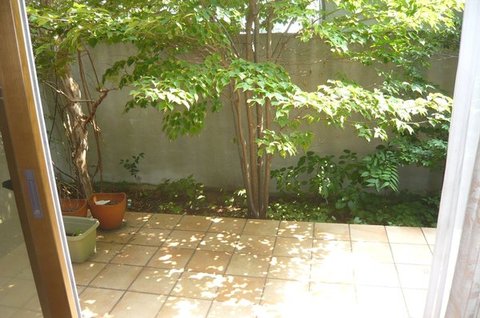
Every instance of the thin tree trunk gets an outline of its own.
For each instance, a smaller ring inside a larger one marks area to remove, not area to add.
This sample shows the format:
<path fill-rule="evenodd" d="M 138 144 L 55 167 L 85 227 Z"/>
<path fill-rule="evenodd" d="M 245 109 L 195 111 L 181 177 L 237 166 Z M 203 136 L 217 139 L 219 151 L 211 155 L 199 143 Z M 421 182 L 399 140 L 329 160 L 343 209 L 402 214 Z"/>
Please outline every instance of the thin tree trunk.
<path fill-rule="evenodd" d="M 269 201 L 270 172 L 272 157 L 272 155 L 265 152 L 262 158 L 262 164 L 259 168 L 261 177 L 259 180 L 260 194 L 260 209 L 259 207 L 260 214 L 260 218 L 266 218 Z M 271 119 L 270 115 L 271 109 L 271 104 L 270 100 L 266 100 L 264 107 L 264 113 L 263 124 L 265 125 L 264 129 L 271 129 Z"/>
<path fill-rule="evenodd" d="M 245 164 L 248 170 L 248 185 L 246 184 L 247 195 L 249 197 L 249 215 L 256 218 L 260 217 L 259 204 L 259 179 L 257 159 L 258 155 L 258 149 L 256 142 L 257 136 L 257 126 L 255 108 L 247 102 L 252 96 L 251 92 L 246 91 L 244 95 L 243 105 L 245 109 L 247 122 L 248 139 L 246 141 L 246 150 Z M 251 62 L 256 62 L 256 58 L 257 54 L 255 44 L 256 44 L 255 31 L 255 20 L 257 0 L 250 0 L 249 5 L 245 33 L 246 31 L 245 42 L 245 59 Z"/>
<path fill-rule="evenodd" d="M 250 171 L 248 156 L 247 142 L 243 132 L 241 111 L 242 107 L 240 97 L 240 93 L 235 89 L 235 85 L 232 81 L 230 84 L 230 89 L 232 102 L 231 102 L 234 118 L 235 133 L 237 142 L 240 160 L 243 181 L 247 195 L 247 205 L 249 217 L 259 218 L 257 209 L 254 203 L 254 197 L 252 191 L 252 179 Z"/>
<path fill-rule="evenodd" d="M 88 144 L 88 132 L 85 123 L 87 117 L 83 112 L 79 100 L 81 100 L 81 92 L 79 87 L 73 78 L 70 69 L 61 78 L 63 90 L 67 97 L 67 101 L 65 109 L 66 116 L 65 127 L 70 141 L 72 161 L 81 187 L 80 190 L 85 197 L 89 197 L 92 194 L 93 190 L 91 179 L 88 170 L 87 158 Z"/>
<path fill-rule="evenodd" d="M 94 103 L 91 96 L 86 77 L 85 71 L 81 54 L 81 51 L 77 51 L 77 58 L 80 76 L 84 94 L 87 101 L 86 103 L 88 110 L 89 114 L 88 115 L 91 120 L 91 124 L 92 124 L 95 143 L 97 156 L 97 161 L 95 170 L 93 174 L 92 173 L 92 178 L 95 178 L 96 174 L 99 173 L 100 184 L 103 184 L 103 165 L 102 154 L 100 144 L 100 128 L 98 127 L 94 112 L 97 109 L 94 109 Z M 89 61 L 94 73 L 96 81 L 97 87 L 100 87 L 100 85 L 94 63 L 88 50 L 85 50 Z M 102 102 L 104 97 L 100 96 Z M 85 124 L 89 124 L 86 121 Z"/>

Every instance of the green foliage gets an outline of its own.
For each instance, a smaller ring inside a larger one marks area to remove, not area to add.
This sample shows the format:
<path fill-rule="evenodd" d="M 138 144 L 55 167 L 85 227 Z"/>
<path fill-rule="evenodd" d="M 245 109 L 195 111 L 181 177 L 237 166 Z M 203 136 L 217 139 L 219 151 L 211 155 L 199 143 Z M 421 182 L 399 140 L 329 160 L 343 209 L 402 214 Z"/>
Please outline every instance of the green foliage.
<path fill-rule="evenodd" d="M 181 214 L 185 213 L 185 209 L 183 205 L 181 204 L 170 201 L 170 202 L 165 203 L 161 203 L 158 207 L 158 212 L 161 213 L 180 214 Z"/>
<path fill-rule="evenodd" d="M 273 121 L 281 128 L 296 129 L 302 121 L 323 120 L 342 127 L 354 113 L 360 114 L 362 119 L 353 124 L 361 137 L 387 139 L 389 128 L 412 134 L 416 124 L 417 115 L 439 114 L 448 118 L 449 99 L 439 94 L 427 95 L 436 89 L 422 81 L 419 69 L 426 67 L 432 54 L 445 46 L 444 39 L 458 33 L 457 12 L 462 9 L 461 1 L 434 2 L 374 1 L 330 1 L 325 8 L 318 9 L 313 1 L 294 1 L 258 2 L 259 18 L 263 33 L 268 26 L 284 31 L 291 22 L 299 27 L 298 36 L 306 42 L 316 36 L 322 37 L 336 54 L 370 65 L 392 64 L 396 66 L 395 72 L 379 71 L 386 84 L 368 91 L 354 84 L 335 81 L 319 86 L 317 92 L 305 92 L 294 85 L 282 66 L 268 61 L 264 62 L 245 60 L 239 53 L 239 44 L 233 41 L 245 27 L 245 18 L 249 11 L 249 3 L 242 1 L 199 2 L 192 0 L 156 3 L 128 4 L 136 8 L 127 15 L 118 14 L 118 28 L 124 30 L 123 39 L 137 47 L 138 53 L 116 63 L 105 74 L 105 79 L 119 79 L 120 87 L 133 86 L 127 108 L 152 106 L 166 113 L 162 127 L 171 139 L 181 135 L 198 133 L 203 126 L 208 110 L 218 110 L 220 94 L 233 82 L 236 91 L 250 93 L 249 104 L 264 106 L 268 100 L 275 108 Z M 283 129 L 265 130 L 257 142 L 260 156 L 278 153 L 283 156 L 296 154 L 298 146 L 307 146 L 310 135 L 299 136 Z M 300 117 L 291 111 L 308 107 L 314 111 Z M 414 100 L 401 100 L 404 96 L 415 96 Z"/>
<path fill-rule="evenodd" d="M 352 223 L 365 224 L 375 224 L 419 227 L 423 226 L 428 227 L 436 227 L 439 207 L 439 196 L 422 196 L 409 193 L 401 193 L 395 196 L 383 196 L 372 194 L 367 195 L 360 209 L 353 211 L 351 217 Z"/>
<path fill-rule="evenodd" d="M 356 153 L 347 150 L 337 159 L 331 155 L 322 157 L 310 151 L 300 157 L 296 165 L 282 168 L 272 171 L 272 176 L 276 181 L 277 189 L 284 193 L 289 193 L 301 197 L 307 194 L 319 196 L 327 202 L 334 202 L 337 209 L 347 208 L 352 211 L 358 211 L 367 194 L 373 190 L 378 193 L 388 191 L 399 192 L 399 183 L 398 168 L 414 164 L 425 167 L 438 167 L 446 156 L 445 144 L 428 140 L 426 145 L 406 143 L 401 136 L 394 143 L 377 146 L 376 151 L 359 159 Z"/>
<path fill-rule="evenodd" d="M 182 203 L 184 208 L 192 208 L 197 206 L 205 200 L 204 189 L 204 185 L 196 181 L 191 175 L 186 178 L 182 178 L 177 180 L 172 181 L 168 179 L 163 182 L 157 186 L 157 190 L 161 192 L 163 199 L 167 202 L 174 204 Z"/>
<path fill-rule="evenodd" d="M 438 215 L 439 205 L 439 197 L 437 196 L 412 194 L 407 192 L 400 192 L 389 195 L 380 195 L 373 193 L 364 193 L 363 197 L 356 209 L 352 211 L 347 208 L 339 209 L 333 205 L 325 202 L 321 202 L 310 196 L 302 196 L 294 198 L 283 196 L 273 199 L 268 211 L 269 218 L 277 220 L 286 220 L 293 221 L 362 224 L 372 224 L 402 226 L 425 227 L 435 227 Z"/>
<path fill-rule="evenodd" d="M 131 158 L 124 159 L 120 159 L 120 165 L 122 165 L 130 174 L 135 180 L 139 171 L 139 163 L 142 158 L 144 158 L 144 153 L 142 152 L 136 155 L 132 155 Z"/>
<path fill-rule="evenodd" d="M 384 83 L 386 89 L 392 90 L 396 85 L 398 96 L 419 95 L 415 88 L 428 87 L 422 77 L 422 69 L 429 65 L 429 58 L 442 48 L 455 46 L 459 38 L 458 28 L 460 17 L 457 13 L 462 10 L 464 1 L 449 0 L 415 1 L 343 1 L 335 0 L 331 10 L 326 10 L 326 18 L 320 24 L 309 24 L 302 32 L 302 39 L 308 40 L 316 34 L 329 43 L 333 52 L 340 55 L 367 65 L 375 65 L 390 64 L 398 66 L 390 72 L 378 71 L 383 75 L 388 74 Z M 341 13 L 329 18 L 329 12 L 334 13 L 340 9 Z M 418 82 L 413 86 L 409 86 L 412 80 Z"/>
<path fill-rule="evenodd" d="M 358 136 L 369 141 L 376 139 L 387 140 L 390 132 L 399 135 L 412 135 L 418 130 L 436 129 L 448 127 L 452 103 L 452 99 L 439 93 L 430 94 L 424 98 L 410 99 L 405 100 L 385 94 L 379 90 L 370 91 L 360 86 L 339 81 L 330 81 L 325 85 L 319 85 L 317 92 L 305 92 L 298 90 L 293 94 L 284 98 L 279 104 L 283 107 L 289 107 L 294 108 L 307 107 L 313 112 L 303 116 L 304 118 L 314 122 L 323 120 L 330 124 L 341 128 L 348 124 L 356 129 Z"/>
<path fill-rule="evenodd" d="M 270 205 L 268 211 L 268 217 L 276 220 L 299 221 L 322 222 L 333 222 L 337 219 L 328 211 L 331 211 L 328 206 L 324 206 L 301 201 L 293 200 L 278 200 Z"/>

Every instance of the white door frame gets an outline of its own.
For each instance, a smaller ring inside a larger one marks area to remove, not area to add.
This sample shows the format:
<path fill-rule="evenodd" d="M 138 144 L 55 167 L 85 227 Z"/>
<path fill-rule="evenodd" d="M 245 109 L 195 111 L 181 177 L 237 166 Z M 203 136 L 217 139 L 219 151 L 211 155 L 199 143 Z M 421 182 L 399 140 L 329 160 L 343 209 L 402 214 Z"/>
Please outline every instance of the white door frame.
<path fill-rule="evenodd" d="M 480 196 L 480 44 L 480 0 L 467 0 L 465 6 L 458 66 L 454 95 L 454 103 L 450 129 L 446 169 L 442 192 L 436 240 L 428 296 L 423 318 L 464 317 L 478 317 L 480 301 L 478 294 L 480 269 L 477 269 L 480 246 L 480 211 L 478 207 Z"/>

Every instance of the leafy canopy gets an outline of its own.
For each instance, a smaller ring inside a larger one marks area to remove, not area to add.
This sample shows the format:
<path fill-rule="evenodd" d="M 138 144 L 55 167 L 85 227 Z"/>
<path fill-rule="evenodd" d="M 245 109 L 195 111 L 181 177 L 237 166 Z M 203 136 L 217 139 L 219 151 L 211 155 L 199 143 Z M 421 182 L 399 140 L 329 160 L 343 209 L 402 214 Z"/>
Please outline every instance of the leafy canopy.
<path fill-rule="evenodd" d="M 260 155 L 266 153 L 295 154 L 298 146 L 307 144 L 311 134 L 297 132 L 302 121 L 325 120 L 330 124 L 342 127 L 346 124 L 353 124 L 361 137 L 386 139 L 391 129 L 401 134 L 411 134 L 421 127 L 443 125 L 448 121 L 451 100 L 438 92 L 436 88 L 423 80 L 422 73 L 434 52 L 457 43 L 459 14 L 463 5 L 462 1 L 448 0 L 328 0 L 325 7 L 320 7 L 318 1 L 297 0 L 259 1 L 193 0 L 85 1 L 59 1 L 47 8 L 33 1 L 28 9 L 36 44 L 36 58 L 42 72 L 51 71 L 52 61 L 58 73 L 71 62 L 78 50 L 101 43 L 128 43 L 136 48 L 135 54 L 116 62 L 104 75 L 104 83 L 111 81 L 121 87 L 130 87 L 131 100 L 126 104 L 126 110 L 136 107 L 153 107 L 165 113 L 163 127 L 170 138 L 199 132 L 209 111 L 216 111 L 221 107 L 220 96 L 232 84 L 235 92 L 249 92 L 248 104 L 264 106 L 267 101 L 274 107 L 273 119 L 279 129 L 266 130 L 257 141 Z M 307 93 L 294 83 L 287 72 L 276 62 L 291 37 L 297 37 L 303 41 L 319 38 L 329 45 L 333 54 L 377 68 L 379 74 L 383 80 L 368 89 L 351 82 L 333 80 L 319 86 L 317 91 Z M 255 59 L 246 58 L 246 48 L 242 44 L 253 11 L 259 32 L 255 39 Z M 308 115 L 298 116 L 298 109 L 308 109 Z M 353 114 L 361 114 L 361 120 L 351 120 Z"/>

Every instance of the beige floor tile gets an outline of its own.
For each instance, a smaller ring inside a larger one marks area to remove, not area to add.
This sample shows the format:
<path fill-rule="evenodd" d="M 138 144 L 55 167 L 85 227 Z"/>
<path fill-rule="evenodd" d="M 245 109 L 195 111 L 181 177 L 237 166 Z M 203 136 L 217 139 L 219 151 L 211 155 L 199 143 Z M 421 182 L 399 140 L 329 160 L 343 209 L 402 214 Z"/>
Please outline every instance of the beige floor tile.
<path fill-rule="evenodd" d="M 408 317 L 402 292 L 400 288 L 372 287 L 374 286 L 357 286 L 357 299 L 359 306 L 359 317 L 368 317 L 383 318 L 387 317 L 404 318 Z"/>
<path fill-rule="evenodd" d="M 306 282 L 294 281 L 275 279 L 268 278 L 266 282 L 264 292 L 262 298 L 262 304 L 289 304 L 295 306 L 302 300 L 309 297 L 309 284 Z"/>
<path fill-rule="evenodd" d="M 197 250 L 193 255 L 186 267 L 187 271 L 201 272 L 215 274 L 221 274 L 225 272 L 228 264 L 230 260 L 232 254 L 227 252 Z"/>
<path fill-rule="evenodd" d="M 246 318 L 253 318 L 257 317 L 257 312 L 258 310 L 256 305 L 248 304 L 240 304 L 229 302 L 222 302 L 214 301 L 208 313 L 207 318 L 225 318 L 229 317 Z"/>
<path fill-rule="evenodd" d="M 12 277 L 8 277 L 0 276 L 0 288 L 3 288 L 5 284 L 9 283 L 7 282 L 9 281 L 13 278 Z"/>
<path fill-rule="evenodd" d="M 298 257 L 290 257 L 274 256 L 271 261 L 268 273 L 268 277 L 271 278 L 304 281 L 308 281 L 310 278 L 310 260 Z"/>
<path fill-rule="evenodd" d="M 152 268 L 148 267 L 143 269 L 135 280 L 129 288 L 130 291 L 150 293 L 167 295 L 170 293 L 177 281 L 183 271 L 184 270 L 168 269 L 164 269 Z"/>
<path fill-rule="evenodd" d="M 303 222 L 285 221 L 281 221 L 278 232 L 278 236 L 287 237 L 294 237 L 300 239 L 309 239 L 313 238 L 314 223 L 310 222 Z"/>
<path fill-rule="evenodd" d="M 96 262 L 105 262 L 105 263 L 109 262 L 112 258 L 116 256 L 123 247 L 125 245 L 116 243 L 100 242 L 96 242 L 96 253 L 89 258 L 89 261 Z"/>
<path fill-rule="evenodd" d="M 212 223 L 209 229 L 208 228 L 208 232 L 219 233 L 223 233 L 238 234 L 242 233 L 246 223 L 246 219 L 231 218 L 227 218 L 215 217 L 217 218 L 212 218 Z"/>
<path fill-rule="evenodd" d="M 148 228 L 169 229 L 174 229 L 182 217 L 182 215 L 166 214 L 153 214 L 150 218 L 146 223 L 144 228 Z"/>
<path fill-rule="evenodd" d="M 0 255 L 0 267 L 1 271 L 0 276 L 7 277 L 16 277 L 26 270 L 30 269 L 31 270 L 28 261 L 28 256 L 24 242 L 16 248 L 5 255 Z M 16 266 L 12 266 L 13 263 Z"/>
<path fill-rule="evenodd" d="M 124 247 L 111 261 L 111 263 L 116 264 L 123 264 L 130 265 L 145 266 L 157 251 L 158 247 L 149 246 L 135 245 L 128 244 L 124 246 Z"/>
<path fill-rule="evenodd" d="M 432 260 L 432 253 L 427 245 L 405 244 L 391 244 L 391 247 L 395 263 L 400 264 L 415 264 L 430 265 Z"/>
<path fill-rule="evenodd" d="M 166 240 L 163 246 L 165 247 L 184 248 L 194 249 L 197 248 L 200 242 L 203 238 L 206 233 L 189 231 L 177 230 L 173 230 L 169 236 Z"/>
<path fill-rule="evenodd" d="M 127 227 L 129 226 L 123 226 L 122 228 L 115 230 L 106 231 L 102 230 L 97 230 L 97 241 L 104 242 L 117 243 L 124 244 L 129 242 L 133 236 L 137 231 L 137 228 Z"/>
<path fill-rule="evenodd" d="M 85 263 L 73 264 L 73 269 L 74 273 L 75 281 L 77 285 L 88 285 L 95 277 L 102 270 L 103 270 L 106 264 L 102 263 L 90 262 L 83 262 Z"/>
<path fill-rule="evenodd" d="M 207 300 L 186 298 L 182 297 L 174 297 L 170 297 L 169 296 L 157 316 L 157 318 L 177 317 L 178 318 L 204 318 L 206 317 L 212 302 Z"/>
<path fill-rule="evenodd" d="M 428 287 L 430 275 L 430 269 L 431 269 L 429 265 L 417 265 L 397 264 L 397 270 L 399 274 L 400 283 L 402 288 L 423 289 L 427 289 Z"/>
<path fill-rule="evenodd" d="M 29 266 L 27 266 L 23 268 L 24 269 L 20 271 L 17 276 L 15 276 L 13 277 L 29 280 L 34 280 L 34 279 L 31 267 Z M 18 263 L 19 267 L 23 267 L 19 264 Z M 26 259 L 25 261 L 27 261 Z"/>
<path fill-rule="evenodd" d="M 410 227 L 390 226 L 386 226 L 387 235 L 390 243 L 416 244 L 427 244 L 426 240 L 421 228 L 415 227 Z"/>
<path fill-rule="evenodd" d="M 77 286 L 76 284 L 77 294 L 80 295 L 87 287 L 85 286 Z"/>
<path fill-rule="evenodd" d="M 21 308 L 25 306 L 31 299 L 36 293 L 35 284 L 33 280 L 27 280 L 11 278 L 11 279 L 3 283 L 0 287 L 0 305 Z"/>
<path fill-rule="evenodd" d="M 124 217 L 124 221 L 127 226 L 139 228 L 146 224 L 152 215 L 152 213 L 134 212 L 126 212 Z"/>
<path fill-rule="evenodd" d="M 4 306 L 0 305 L 0 317 L 5 318 L 14 318 L 16 317 L 15 314 L 17 311 L 18 310 L 14 307 L 12 307 Z"/>
<path fill-rule="evenodd" d="M 41 312 L 41 307 L 39 299 L 37 294 L 34 294 L 30 299 L 24 306 L 26 309 L 38 312 Z"/>
<path fill-rule="evenodd" d="M 242 234 L 239 239 L 237 243 L 236 249 L 236 253 L 250 254 L 257 255 L 270 255 L 272 254 L 275 242 L 275 236 L 261 236 L 246 234 Z"/>
<path fill-rule="evenodd" d="M 136 317 L 141 318 L 155 318 L 165 301 L 167 297 L 162 295 L 156 295 L 143 293 L 131 292 L 126 292 L 124 295 L 113 309 L 110 315 L 116 318 L 123 318 L 121 317 L 130 318 Z"/>
<path fill-rule="evenodd" d="M 202 250 L 220 251 L 227 252 L 234 252 L 236 244 L 239 238 L 238 234 L 223 232 L 218 232 L 216 233 L 207 233 L 199 244 L 198 248 Z"/>
<path fill-rule="evenodd" d="M 148 264 L 148 266 L 157 268 L 174 269 L 184 269 L 184 268 L 192 256 L 195 250 L 194 249 L 174 248 L 167 248 L 160 248 L 156 254 L 152 258 Z"/>
<path fill-rule="evenodd" d="M 371 242 L 352 242 L 352 250 L 355 263 L 393 263 L 393 259 L 389 243 Z"/>
<path fill-rule="evenodd" d="M 279 226 L 279 221 L 272 220 L 268 220 L 248 219 L 242 233 L 245 234 L 264 236 L 273 236 L 277 235 L 277 233 Z"/>
<path fill-rule="evenodd" d="M 142 269 L 142 267 L 136 266 L 125 265 L 117 264 L 110 264 L 102 270 L 90 284 L 90 286 L 96 287 L 118 289 L 127 289 L 130 285 L 136 278 Z"/>
<path fill-rule="evenodd" d="M 221 302 L 226 302 L 230 304 L 242 305 L 243 304 L 257 304 L 260 302 L 266 280 L 265 278 L 253 277 L 226 276 L 224 281 L 219 287 L 218 292 L 218 296 L 216 297 L 216 301 Z"/>
<path fill-rule="evenodd" d="M 80 301 L 82 312 L 83 317 L 102 317 L 107 316 L 114 306 L 123 295 L 124 291 L 120 291 L 116 290 L 90 287 L 88 287 L 80 294 Z"/>
<path fill-rule="evenodd" d="M 312 251 L 312 255 L 314 259 L 330 261 L 336 260 L 341 261 L 352 261 L 352 256 L 351 241 L 321 240 L 315 239 L 313 242 Z"/>
<path fill-rule="evenodd" d="M 202 232 L 206 232 L 209 228 L 212 223 L 211 217 L 200 216 L 190 215 L 184 215 L 175 228 L 177 230 L 195 231 Z"/>
<path fill-rule="evenodd" d="M 231 259 L 230 263 L 227 268 L 226 274 L 231 275 L 247 276 L 256 277 L 266 277 L 271 257 L 263 255 L 262 256 L 250 254 L 234 254 Z"/>
<path fill-rule="evenodd" d="M 310 285 L 310 294 L 312 298 L 312 302 L 316 304 L 321 308 L 323 314 L 324 309 L 329 313 L 335 312 L 335 309 L 347 308 L 350 309 L 356 305 L 356 296 L 355 289 L 354 285 L 348 284 L 332 284 L 311 282 Z M 355 317 L 353 316 L 343 316 L 346 317 Z M 325 315 L 326 317 L 330 317 L 330 315 Z M 349 312 L 348 310 L 345 312 Z"/>
<path fill-rule="evenodd" d="M 264 304 L 257 306 L 256 311 L 256 317 L 261 318 L 296 318 L 300 317 L 305 318 L 315 318 L 320 317 L 337 318 L 336 316 L 326 315 L 323 307 L 320 311 L 319 308 L 315 308 L 315 304 L 311 302 L 309 298 L 304 297 L 304 298 L 295 299 L 294 301 L 289 301 L 284 303 Z"/>
<path fill-rule="evenodd" d="M 435 244 L 436 234 L 436 228 L 422 228 L 422 232 L 423 232 L 427 242 L 429 245 L 433 245 Z"/>
<path fill-rule="evenodd" d="M 77 293 L 79 295 L 87 288 L 86 286 L 82 286 L 76 285 Z"/>
<path fill-rule="evenodd" d="M 315 223 L 314 230 L 314 237 L 321 240 L 335 240 L 350 241 L 350 235 L 349 226 L 346 224 L 322 223 Z"/>
<path fill-rule="evenodd" d="M 398 276 L 395 264 L 381 263 L 376 264 L 374 263 L 364 264 L 360 263 L 354 265 L 355 282 L 359 285 L 375 286 L 388 287 L 400 287 Z"/>
<path fill-rule="evenodd" d="M 319 262 L 313 262 L 311 266 L 311 281 L 319 283 L 330 283 L 353 284 L 354 282 L 354 271 L 352 263 L 350 262 L 326 261 L 328 262 L 317 261 Z"/>
<path fill-rule="evenodd" d="M 294 257 L 311 258 L 312 245 L 313 241 L 311 238 L 289 237 L 277 237 L 274 248 L 273 253 L 274 256 L 287 256 Z"/>
<path fill-rule="evenodd" d="M 14 313 L 13 317 L 18 318 L 34 318 L 38 317 L 39 318 L 43 318 L 43 314 L 40 312 L 33 311 L 26 309 L 19 309 Z"/>
<path fill-rule="evenodd" d="M 133 244 L 144 245 L 154 246 L 159 247 L 164 243 L 172 231 L 164 229 L 148 228 L 143 228 L 135 234 L 129 243 Z"/>
<path fill-rule="evenodd" d="M 225 279 L 223 276 L 204 273 L 184 272 L 177 282 L 173 289 L 171 293 L 172 296 L 193 298 L 210 300 L 215 298 L 217 295 L 218 286 L 219 288 Z"/>
<path fill-rule="evenodd" d="M 428 292 L 426 289 L 403 289 L 403 292 L 407 306 L 408 313 L 410 318 L 423 318 L 424 311 Z"/>
<path fill-rule="evenodd" d="M 384 226 L 378 225 L 370 225 L 354 224 L 350 224 L 350 229 L 351 241 L 375 242 L 388 242 L 387 234 Z"/>

